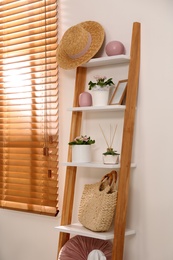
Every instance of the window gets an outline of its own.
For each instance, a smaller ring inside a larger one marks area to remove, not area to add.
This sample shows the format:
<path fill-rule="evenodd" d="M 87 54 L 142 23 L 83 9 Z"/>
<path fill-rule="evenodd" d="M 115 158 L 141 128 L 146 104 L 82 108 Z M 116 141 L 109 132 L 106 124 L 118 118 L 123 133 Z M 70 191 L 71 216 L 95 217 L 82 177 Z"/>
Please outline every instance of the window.
<path fill-rule="evenodd" d="M 1 0 L 0 3 L 0 207 L 50 215 L 56 215 L 58 211 L 58 72 L 56 59 L 57 41 L 57 0 Z"/>

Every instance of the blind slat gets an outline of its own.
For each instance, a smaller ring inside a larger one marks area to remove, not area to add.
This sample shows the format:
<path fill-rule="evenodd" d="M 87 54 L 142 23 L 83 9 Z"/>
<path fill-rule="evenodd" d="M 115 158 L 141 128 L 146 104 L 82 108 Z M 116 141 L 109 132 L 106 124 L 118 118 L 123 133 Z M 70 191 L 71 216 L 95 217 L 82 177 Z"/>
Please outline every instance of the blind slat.
<path fill-rule="evenodd" d="M 22 202 L 17 202 L 13 199 L 10 200 L 12 201 L 4 200 L 0 198 L 0 207 L 6 208 L 7 209 L 20 210 L 28 212 L 48 215 L 52 216 L 56 216 L 58 212 L 58 211 L 55 206 L 50 206 L 44 205 L 46 206 L 39 205 L 35 205 L 31 200 L 31 203 L 27 202 L 26 203 Z"/>

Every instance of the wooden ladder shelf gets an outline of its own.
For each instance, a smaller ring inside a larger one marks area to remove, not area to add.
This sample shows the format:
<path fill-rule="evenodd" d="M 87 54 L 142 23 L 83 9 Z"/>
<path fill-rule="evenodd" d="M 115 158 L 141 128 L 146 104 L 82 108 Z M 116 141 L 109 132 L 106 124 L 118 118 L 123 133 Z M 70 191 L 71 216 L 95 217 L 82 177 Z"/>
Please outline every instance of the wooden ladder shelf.
<path fill-rule="evenodd" d="M 114 236 L 113 243 L 112 260 L 123 260 L 123 256 L 125 235 L 126 220 L 128 199 L 130 179 L 130 170 L 132 151 L 133 139 L 135 116 L 137 97 L 139 77 L 140 61 L 140 23 L 134 21 L 133 25 L 131 43 L 130 60 L 128 74 L 128 82 L 126 98 L 126 107 L 124 117 L 123 137 L 122 141 L 121 158 L 119 174 L 118 199 L 116 209 L 115 221 L 114 226 Z M 77 166 L 67 166 L 64 193 L 62 214 L 61 221 L 61 225 L 67 225 L 71 224 L 72 218 L 74 195 L 75 183 Z M 86 78 L 87 68 L 83 67 L 78 67 L 76 71 L 76 81 L 75 86 L 74 101 L 73 106 L 76 107 L 78 106 L 78 100 L 79 94 L 85 90 L 85 86 Z M 82 118 L 82 111 L 73 111 L 72 116 L 70 136 L 70 140 L 73 140 L 75 137 L 80 135 L 81 126 Z M 58 254 L 63 245 L 70 239 L 70 233 L 60 232 L 58 250 Z M 71 162 L 71 149 L 69 149 L 68 154 L 68 162 Z"/>

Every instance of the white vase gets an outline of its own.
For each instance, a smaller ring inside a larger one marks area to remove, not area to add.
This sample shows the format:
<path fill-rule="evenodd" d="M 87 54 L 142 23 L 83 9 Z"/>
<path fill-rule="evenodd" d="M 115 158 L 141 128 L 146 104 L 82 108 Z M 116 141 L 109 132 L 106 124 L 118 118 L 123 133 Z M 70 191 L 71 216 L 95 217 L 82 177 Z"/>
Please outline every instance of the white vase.
<path fill-rule="evenodd" d="M 103 155 L 103 163 L 106 164 L 118 164 L 119 162 L 119 155 Z"/>
<path fill-rule="evenodd" d="M 91 145 L 72 145 L 72 162 L 76 162 L 81 163 L 91 162 Z"/>
<path fill-rule="evenodd" d="M 95 106 L 104 106 L 108 105 L 109 95 L 109 90 L 107 87 L 106 89 L 96 90 L 92 90 L 91 95 L 92 93 L 92 105 Z"/>

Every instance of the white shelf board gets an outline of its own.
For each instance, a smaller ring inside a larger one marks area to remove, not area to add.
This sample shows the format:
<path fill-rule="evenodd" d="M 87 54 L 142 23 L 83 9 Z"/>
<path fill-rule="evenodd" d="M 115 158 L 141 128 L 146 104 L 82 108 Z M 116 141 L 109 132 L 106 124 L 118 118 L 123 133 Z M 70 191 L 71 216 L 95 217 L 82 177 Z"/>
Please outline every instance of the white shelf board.
<path fill-rule="evenodd" d="M 65 162 L 63 163 L 62 164 L 62 165 L 69 166 L 85 167 L 92 168 L 103 168 L 116 169 L 120 169 L 120 164 L 104 164 L 101 162 L 95 162 L 85 163 L 69 162 Z M 135 168 L 136 166 L 135 162 L 134 164 L 133 162 L 131 165 L 132 168 Z"/>
<path fill-rule="evenodd" d="M 131 58 L 127 55 L 118 55 L 114 56 L 107 56 L 99 58 L 94 58 L 92 59 L 88 62 L 80 66 L 83 67 L 92 67 L 101 66 L 114 65 L 124 63 L 129 63 L 130 59 Z"/>
<path fill-rule="evenodd" d="M 79 235 L 89 237 L 96 238 L 104 240 L 110 240 L 114 238 L 114 230 L 112 230 L 105 232 L 94 232 L 89 230 L 84 227 L 79 223 L 72 223 L 74 224 L 64 226 L 60 226 L 54 227 L 60 232 L 69 233 L 75 235 Z M 136 234 L 135 230 L 126 229 L 125 234 L 125 236 L 133 235 Z"/>
<path fill-rule="evenodd" d="M 68 108 L 68 111 L 124 111 L 125 109 L 125 105 L 109 105 L 107 106 L 94 106 L 78 107 L 74 107 Z"/>

